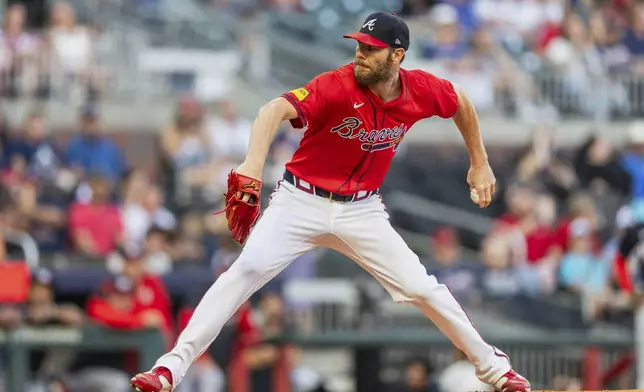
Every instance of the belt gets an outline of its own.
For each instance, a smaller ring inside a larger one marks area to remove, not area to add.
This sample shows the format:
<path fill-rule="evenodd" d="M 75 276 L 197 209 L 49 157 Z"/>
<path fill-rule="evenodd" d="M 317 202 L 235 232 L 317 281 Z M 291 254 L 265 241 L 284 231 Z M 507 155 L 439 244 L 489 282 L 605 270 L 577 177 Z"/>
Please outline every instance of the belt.
<path fill-rule="evenodd" d="M 341 202 L 352 202 L 364 200 L 371 196 L 379 193 L 379 189 L 372 191 L 362 191 L 349 195 L 341 195 L 325 190 L 298 178 L 290 172 L 287 169 L 284 174 L 283 179 L 297 188 L 308 193 L 312 194 L 331 200 Z"/>

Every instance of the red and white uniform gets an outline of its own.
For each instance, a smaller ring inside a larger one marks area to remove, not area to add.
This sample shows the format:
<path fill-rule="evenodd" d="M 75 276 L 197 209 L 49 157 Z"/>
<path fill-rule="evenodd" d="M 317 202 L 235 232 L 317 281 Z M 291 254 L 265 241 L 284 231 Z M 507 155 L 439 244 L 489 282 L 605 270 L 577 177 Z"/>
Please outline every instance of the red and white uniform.
<path fill-rule="evenodd" d="M 305 86 L 282 95 L 294 106 L 300 116 L 291 123 L 296 127 L 307 127 L 301 144 L 286 168 L 298 181 L 282 181 L 273 195 L 267 208 L 250 235 L 240 256 L 206 293 L 172 351 L 159 359 L 156 365 L 168 368 L 176 385 L 185 374 L 190 364 L 206 349 L 238 307 L 258 289 L 279 273 L 301 254 L 317 247 L 324 247 L 337 250 L 356 262 L 376 278 L 397 302 L 415 303 L 475 364 L 480 379 L 501 389 L 511 368 L 506 356 L 483 340 L 447 287 L 428 274 L 416 255 L 393 228 L 379 194 L 369 194 L 380 187 L 397 148 L 405 135 L 417 121 L 433 116 L 452 117 L 458 110 L 458 98 L 451 83 L 422 71 L 400 70 L 401 96 L 386 104 L 370 91 L 359 87 L 354 79 L 353 63 L 318 76 Z M 368 196 L 341 202 L 311 192 L 314 187 L 342 195 L 364 194 Z"/>

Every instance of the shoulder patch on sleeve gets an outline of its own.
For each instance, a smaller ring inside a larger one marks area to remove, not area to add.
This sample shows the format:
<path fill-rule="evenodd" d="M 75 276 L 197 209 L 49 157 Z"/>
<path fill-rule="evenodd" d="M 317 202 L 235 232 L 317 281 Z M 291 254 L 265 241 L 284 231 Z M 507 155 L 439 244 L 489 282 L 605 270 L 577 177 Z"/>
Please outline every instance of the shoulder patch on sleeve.
<path fill-rule="evenodd" d="M 299 101 L 303 101 L 310 93 L 309 92 L 306 88 L 302 87 L 290 91 Z"/>

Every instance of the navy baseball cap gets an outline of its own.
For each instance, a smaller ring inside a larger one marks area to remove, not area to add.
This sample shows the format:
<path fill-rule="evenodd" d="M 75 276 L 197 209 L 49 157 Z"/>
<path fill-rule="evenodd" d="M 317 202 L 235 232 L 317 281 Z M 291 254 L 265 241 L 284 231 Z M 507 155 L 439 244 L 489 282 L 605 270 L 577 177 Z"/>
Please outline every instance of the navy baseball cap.
<path fill-rule="evenodd" d="M 369 15 L 365 20 L 360 31 L 353 33 L 344 35 L 344 38 L 351 38 L 361 43 L 372 46 L 383 48 L 388 47 L 401 48 L 408 50 L 410 43 L 410 36 L 409 29 L 405 22 L 399 17 L 392 13 L 377 12 Z"/>

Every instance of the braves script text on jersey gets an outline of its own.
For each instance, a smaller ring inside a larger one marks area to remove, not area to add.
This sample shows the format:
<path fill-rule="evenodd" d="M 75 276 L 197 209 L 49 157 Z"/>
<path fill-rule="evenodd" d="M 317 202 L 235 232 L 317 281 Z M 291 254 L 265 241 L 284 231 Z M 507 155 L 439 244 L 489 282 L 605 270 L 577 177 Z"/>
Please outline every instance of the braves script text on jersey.
<path fill-rule="evenodd" d="M 336 70 L 322 74 L 305 86 L 282 95 L 295 107 L 299 117 L 291 122 L 296 127 L 307 127 L 301 144 L 286 168 L 284 179 L 273 194 L 268 206 L 250 235 L 241 254 L 226 273 L 222 274 L 205 295 L 172 351 L 160 358 L 156 365 L 168 368 L 176 385 L 183 378 L 191 363 L 208 347 L 237 308 L 256 291 L 285 268 L 301 254 L 317 247 L 324 247 L 337 250 L 356 262 L 377 279 L 397 302 L 409 302 L 419 307 L 473 362 L 481 381 L 503 385 L 505 375 L 511 368 L 507 356 L 483 340 L 447 287 L 428 274 L 418 258 L 391 225 L 381 199 L 375 191 L 380 185 L 401 140 L 415 122 L 431 116 L 452 117 L 458 110 L 458 98 L 451 83 L 421 71 L 400 70 L 402 87 L 400 97 L 386 104 L 367 89 L 356 86 L 351 63 Z M 325 191 L 348 195 L 345 201 L 321 196 Z"/>
<path fill-rule="evenodd" d="M 359 87 L 353 73 L 353 64 L 349 64 L 338 69 L 321 74 L 304 87 L 288 92 L 283 95 L 295 108 L 300 118 L 290 121 L 295 128 L 308 128 L 298 149 L 286 168 L 296 176 L 324 189 L 340 194 L 353 194 L 360 190 L 375 191 L 382 182 L 399 145 L 406 133 L 417 121 L 434 116 L 449 118 L 454 115 L 458 107 L 458 98 L 451 83 L 423 71 L 401 69 L 401 93 L 398 98 L 385 103 L 369 89 Z"/>

